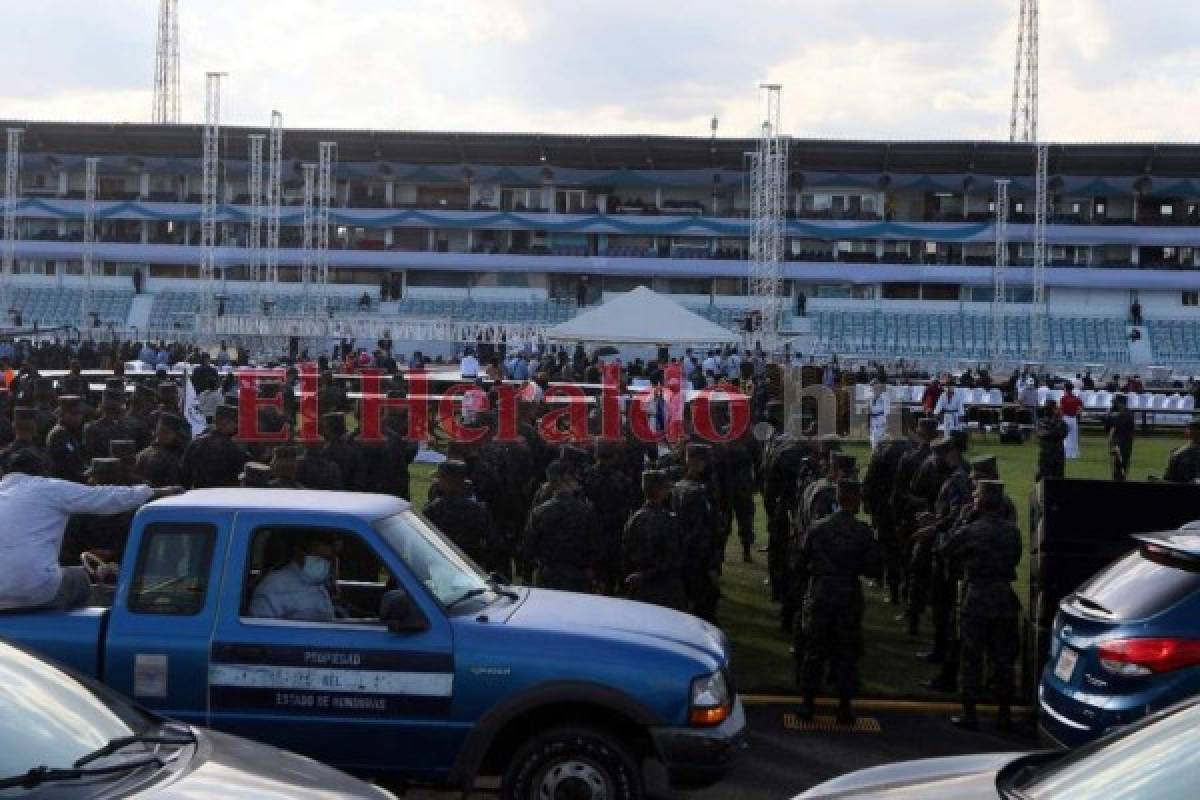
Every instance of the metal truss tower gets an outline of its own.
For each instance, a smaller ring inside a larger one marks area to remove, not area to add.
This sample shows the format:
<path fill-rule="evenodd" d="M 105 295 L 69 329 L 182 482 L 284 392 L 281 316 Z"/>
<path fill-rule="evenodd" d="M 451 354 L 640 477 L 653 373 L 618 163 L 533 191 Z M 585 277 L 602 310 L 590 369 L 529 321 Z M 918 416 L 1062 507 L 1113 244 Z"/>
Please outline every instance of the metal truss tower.
<path fill-rule="evenodd" d="M 1006 276 L 1008 264 L 1008 226 L 1009 206 L 1008 193 L 1010 180 L 1004 179 L 995 181 L 995 221 L 994 225 L 995 253 L 993 272 L 993 298 L 991 310 L 991 337 L 989 353 L 993 360 L 997 361 L 1005 355 L 1005 331 L 1007 312 L 1007 285 Z"/>
<path fill-rule="evenodd" d="M 178 0 L 160 0 L 159 7 L 152 122 L 158 124 L 177 124 L 181 121 L 180 64 L 180 49 Z"/>
<path fill-rule="evenodd" d="M 252 298 L 257 301 L 260 289 L 262 258 L 261 246 L 262 242 L 263 166 L 264 134 L 249 134 L 248 139 L 249 159 L 248 188 L 250 204 L 249 229 L 249 278 Z"/>
<path fill-rule="evenodd" d="M 788 179 L 788 140 L 780 133 L 781 99 L 782 86 L 778 84 L 763 84 L 767 106 L 758 151 L 752 155 L 751 172 L 751 217 L 749 293 L 761 326 L 758 332 L 758 340 L 768 353 L 773 353 L 779 346 L 779 326 L 782 303 L 782 263 L 785 240 L 785 216 Z"/>
<path fill-rule="evenodd" d="M 1035 360 L 1041 361 L 1047 353 L 1047 308 L 1045 283 L 1046 279 L 1046 231 L 1048 208 L 1047 174 L 1048 170 L 1048 146 L 1043 143 L 1036 144 L 1035 197 L 1033 244 L 1033 259 L 1031 279 L 1033 294 L 1033 307 L 1031 315 L 1031 344 Z"/>
<path fill-rule="evenodd" d="M 1038 137 L 1038 104 L 1039 52 L 1039 23 L 1038 0 L 1019 0 L 1020 4 L 1010 120 L 1010 142 L 1036 143 Z"/>
<path fill-rule="evenodd" d="M 265 280 L 268 285 L 268 292 L 275 292 L 279 280 L 280 219 L 282 200 L 282 144 L 283 138 L 282 115 L 280 111 L 272 111 L 269 135 L 269 157 L 267 193 L 266 270 Z"/>
<path fill-rule="evenodd" d="M 215 250 L 216 246 L 219 156 L 221 82 L 224 73 L 208 72 L 206 79 L 206 113 L 203 134 L 203 160 L 201 234 L 201 257 L 200 272 L 205 310 L 214 302 L 215 290 Z"/>
<path fill-rule="evenodd" d="M 99 158 L 90 157 L 85 160 L 85 213 L 83 227 L 82 269 L 85 285 L 81 306 L 82 318 L 81 329 L 86 331 L 94 328 L 95 297 L 93 279 L 95 272 L 95 223 L 97 184 L 97 173 Z"/>
<path fill-rule="evenodd" d="M 15 271 L 15 248 L 17 235 L 16 224 L 16 211 L 19 200 L 20 146 L 23 129 L 9 128 L 7 132 L 7 140 L 5 164 L 2 271 L 0 275 L 0 311 L 7 322 L 12 300 L 10 293 L 12 278 Z"/>
<path fill-rule="evenodd" d="M 302 165 L 303 175 L 302 249 L 301 275 L 304 302 L 311 305 L 313 311 L 317 310 L 317 305 L 310 297 L 311 286 L 314 281 L 313 270 L 314 201 L 317 165 L 312 163 L 306 163 Z"/>
<path fill-rule="evenodd" d="M 336 143 L 327 141 L 319 142 L 319 155 L 317 181 L 317 210 L 315 222 L 315 261 L 317 294 L 320 310 L 328 310 L 329 256 L 330 212 L 333 192 L 333 164 L 336 157 Z"/>

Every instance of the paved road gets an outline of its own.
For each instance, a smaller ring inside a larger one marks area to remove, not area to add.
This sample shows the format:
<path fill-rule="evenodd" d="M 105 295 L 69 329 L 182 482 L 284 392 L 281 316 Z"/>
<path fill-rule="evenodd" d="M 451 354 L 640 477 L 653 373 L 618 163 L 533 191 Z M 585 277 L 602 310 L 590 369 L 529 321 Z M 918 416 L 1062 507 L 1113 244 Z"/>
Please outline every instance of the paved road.
<path fill-rule="evenodd" d="M 670 792 L 650 781 L 651 794 L 659 800 L 722 800 L 735 797 L 739 800 L 777 800 L 791 797 L 813 785 L 846 772 L 902 760 L 990 751 L 1000 752 L 1033 749 L 1037 747 L 1031 730 L 1006 736 L 994 731 L 985 717 L 980 733 L 963 732 L 951 726 L 945 714 L 861 711 L 860 729 L 872 727 L 871 722 L 878 722 L 878 732 L 837 730 L 796 730 L 793 704 L 781 704 L 748 706 L 749 735 L 746 749 L 730 776 L 718 786 L 699 792 Z M 420 800 L 448 800 L 453 794 L 411 790 L 405 797 Z"/>

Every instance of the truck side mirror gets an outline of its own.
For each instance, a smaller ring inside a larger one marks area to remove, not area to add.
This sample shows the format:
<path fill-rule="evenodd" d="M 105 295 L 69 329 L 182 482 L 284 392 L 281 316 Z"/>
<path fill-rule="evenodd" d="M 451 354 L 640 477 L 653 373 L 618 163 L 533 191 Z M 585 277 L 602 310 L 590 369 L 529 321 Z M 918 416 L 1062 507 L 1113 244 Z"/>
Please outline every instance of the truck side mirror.
<path fill-rule="evenodd" d="M 420 633 L 429 629 L 428 621 L 414 603 L 408 593 L 402 589 L 396 589 L 387 592 L 382 596 L 380 611 L 380 618 L 391 633 Z"/>

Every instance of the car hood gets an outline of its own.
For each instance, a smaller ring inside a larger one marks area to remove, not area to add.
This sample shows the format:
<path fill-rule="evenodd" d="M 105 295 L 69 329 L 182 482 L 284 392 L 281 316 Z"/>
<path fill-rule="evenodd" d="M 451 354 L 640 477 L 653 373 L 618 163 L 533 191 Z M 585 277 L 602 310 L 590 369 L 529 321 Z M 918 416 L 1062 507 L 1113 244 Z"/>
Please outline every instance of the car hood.
<path fill-rule="evenodd" d="M 563 633 L 577 635 L 582 631 L 623 639 L 634 644 L 644 644 L 655 641 L 691 651 L 698 651 L 724 666 L 728 664 L 728 650 L 725 637 L 719 628 L 691 615 L 654 605 L 616 598 L 541 589 L 529 589 L 522 601 L 506 622 L 507 626 L 530 630 Z"/>
<path fill-rule="evenodd" d="M 997 753 L 915 760 L 856 771 L 816 786 L 798 796 L 797 800 L 844 798 L 884 798 L 888 800 L 900 800 L 909 798 L 925 800 L 997 800 L 996 774 L 1004 767 L 1025 753 Z"/>
<path fill-rule="evenodd" d="M 219 797 L 225 800 L 348 800 L 383 800 L 393 797 L 390 793 L 305 757 L 238 737 L 206 730 L 196 730 L 197 750 L 191 762 L 173 780 L 151 786 L 137 796 L 162 800 L 194 800 L 199 797 Z"/>

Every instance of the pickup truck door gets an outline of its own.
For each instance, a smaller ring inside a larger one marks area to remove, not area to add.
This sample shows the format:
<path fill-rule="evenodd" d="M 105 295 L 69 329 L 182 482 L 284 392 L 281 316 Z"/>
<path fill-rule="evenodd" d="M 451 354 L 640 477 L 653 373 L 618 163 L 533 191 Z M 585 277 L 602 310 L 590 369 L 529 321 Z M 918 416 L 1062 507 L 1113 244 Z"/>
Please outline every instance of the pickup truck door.
<path fill-rule="evenodd" d="M 221 582 L 221 564 L 231 516 L 192 514 L 186 519 L 159 518 L 144 525 L 132 543 L 126 557 L 134 559 L 132 568 L 122 580 L 105 635 L 104 682 L 138 702 L 165 715 L 196 725 L 207 725 L 207 682 L 208 656 Z"/>
<path fill-rule="evenodd" d="M 249 617 L 249 586 L 254 538 L 266 531 L 314 529 L 311 518 L 282 519 L 279 513 L 240 512 L 237 518 L 212 648 L 209 675 L 211 726 L 296 751 L 347 769 L 371 770 L 394 769 L 439 780 L 453 759 L 462 735 L 451 722 L 454 676 L 452 630 L 446 618 L 369 525 L 350 518 L 344 525 L 320 524 L 316 529 L 340 538 L 358 536 L 418 604 L 431 625 L 420 633 L 392 633 L 382 623 L 342 620 L 326 622 Z"/>

